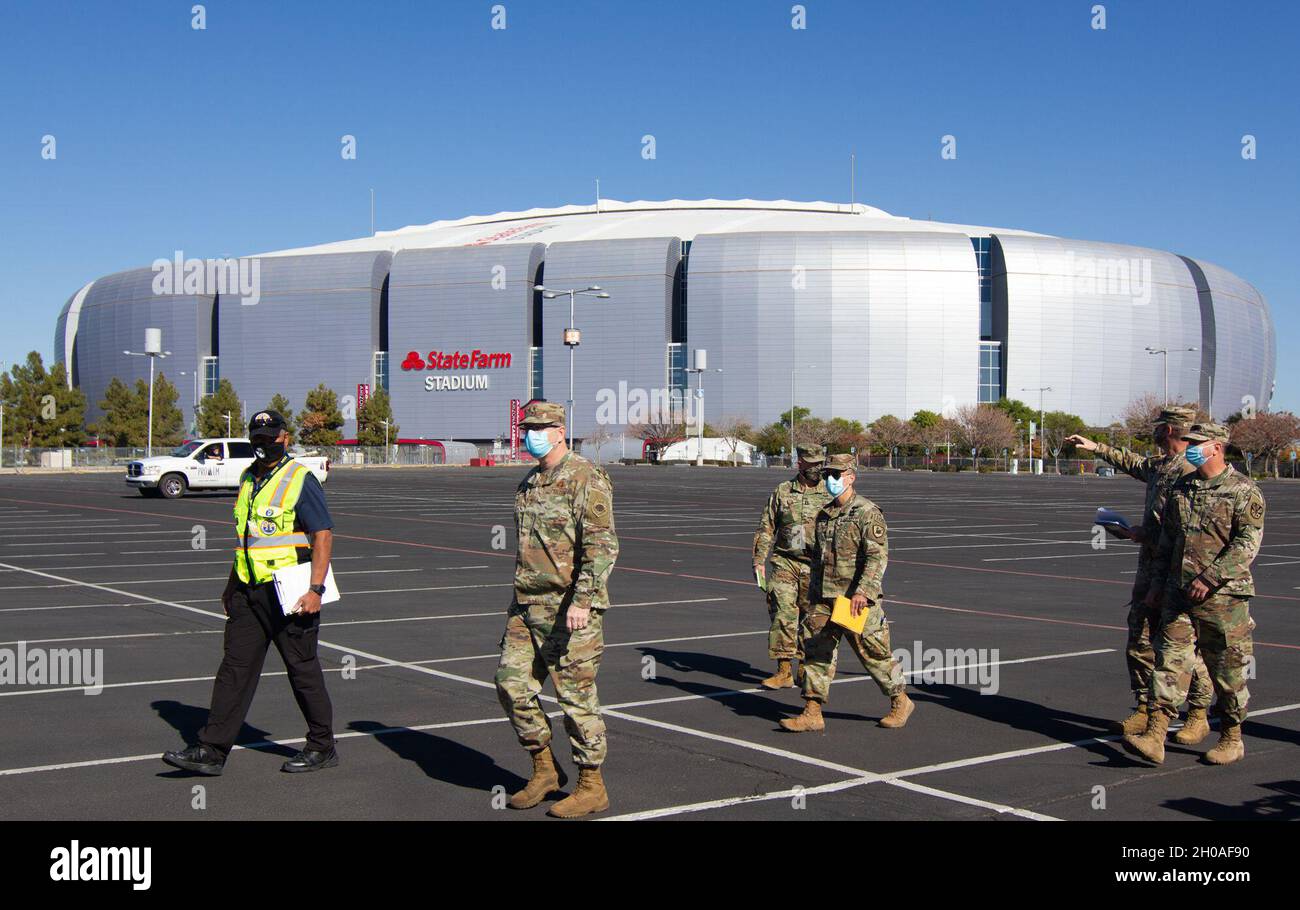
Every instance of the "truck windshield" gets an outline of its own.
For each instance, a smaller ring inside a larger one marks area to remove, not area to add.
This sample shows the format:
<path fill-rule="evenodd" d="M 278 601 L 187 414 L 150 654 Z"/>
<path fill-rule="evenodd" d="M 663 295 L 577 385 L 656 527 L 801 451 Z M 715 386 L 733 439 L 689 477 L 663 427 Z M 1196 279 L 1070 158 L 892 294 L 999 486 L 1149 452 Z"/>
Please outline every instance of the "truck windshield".
<path fill-rule="evenodd" d="M 172 451 L 172 457 L 186 457 L 202 445 L 202 441 L 196 440 L 184 443 Z"/>

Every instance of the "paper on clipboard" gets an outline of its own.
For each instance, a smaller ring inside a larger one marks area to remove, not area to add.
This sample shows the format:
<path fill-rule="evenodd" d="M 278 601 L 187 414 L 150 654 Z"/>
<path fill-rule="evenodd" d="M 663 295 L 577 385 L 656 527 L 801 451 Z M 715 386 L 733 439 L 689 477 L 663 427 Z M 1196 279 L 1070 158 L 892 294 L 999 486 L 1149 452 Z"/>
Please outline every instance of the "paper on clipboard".
<path fill-rule="evenodd" d="M 302 596 L 307 593 L 311 583 L 311 562 L 305 562 L 273 571 L 273 577 L 276 593 L 284 615 L 294 615 L 293 607 Z M 322 604 L 340 601 L 340 594 L 336 586 L 331 565 L 327 570 L 327 574 L 324 582 L 325 592 L 321 597 Z"/>

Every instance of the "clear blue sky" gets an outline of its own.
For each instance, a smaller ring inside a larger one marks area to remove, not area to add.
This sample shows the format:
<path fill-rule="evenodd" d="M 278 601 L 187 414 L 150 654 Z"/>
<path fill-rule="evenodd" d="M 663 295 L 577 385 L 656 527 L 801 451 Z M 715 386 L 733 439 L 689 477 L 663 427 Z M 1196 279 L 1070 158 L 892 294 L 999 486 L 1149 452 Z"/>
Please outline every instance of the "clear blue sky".
<path fill-rule="evenodd" d="M 491 0 L 207 2 L 207 30 L 191 30 L 191 2 L 10 2 L 0 12 L 0 309 L 0 358 L 11 363 L 35 348 L 49 358 L 57 310 L 72 292 L 93 278 L 182 251 L 191 256 L 235 255 L 361 236 L 369 231 L 369 187 L 377 191 L 379 229 L 504 210 L 592 201 L 596 176 L 605 198 L 777 198 L 848 201 L 848 152 L 858 153 L 857 199 L 896 214 L 1143 245 L 1211 260 L 1253 282 L 1271 304 L 1278 331 L 1279 369 L 1274 406 L 1300 410 L 1300 318 L 1296 312 L 1300 188 L 1297 50 L 1300 4 L 1293 2 L 1106 1 L 1107 30 L 1090 28 L 1092 0 L 948 0 L 895 2 L 807 0 L 807 30 L 790 29 L 790 0 L 505 0 L 508 28 L 491 30 Z M 940 160 L 942 135 L 957 136 L 957 161 Z M 343 134 L 357 136 L 357 161 L 339 157 Z M 1241 159 L 1241 136 L 1257 136 L 1258 160 Z M 57 137 L 57 160 L 41 160 L 45 134 Z M 657 159 L 640 157 L 644 134 L 657 137 Z"/>

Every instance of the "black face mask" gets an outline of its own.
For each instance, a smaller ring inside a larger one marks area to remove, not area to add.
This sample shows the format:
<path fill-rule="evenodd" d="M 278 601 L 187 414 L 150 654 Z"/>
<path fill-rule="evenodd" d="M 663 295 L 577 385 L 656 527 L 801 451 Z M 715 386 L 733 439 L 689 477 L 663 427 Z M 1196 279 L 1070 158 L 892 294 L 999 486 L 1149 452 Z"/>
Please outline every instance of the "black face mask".
<path fill-rule="evenodd" d="M 821 480 L 821 466 L 811 466 L 800 471 L 800 476 L 808 485 L 817 485 Z"/>
<path fill-rule="evenodd" d="M 286 446 L 279 442 L 270 441 L 254 444 L 254 453 L 258 461 L 266 465 L 274 465 L 284 457 Z"/>

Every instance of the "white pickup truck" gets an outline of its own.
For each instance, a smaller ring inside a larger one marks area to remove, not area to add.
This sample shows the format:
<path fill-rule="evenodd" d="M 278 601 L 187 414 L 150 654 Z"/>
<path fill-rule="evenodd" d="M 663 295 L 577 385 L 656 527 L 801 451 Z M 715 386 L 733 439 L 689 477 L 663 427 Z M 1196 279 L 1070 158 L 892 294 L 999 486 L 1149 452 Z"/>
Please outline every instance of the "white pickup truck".
<path fill-rule="evenodd" d="M 189 489 L 208 490 L 238 489 L 242 473 L 255 461 L 252 445 L 247 438 L 196 439 L 185 443 L 168 455 L 151 457 L 129 462 L 125 483 L 138 489 L 142 496 L 160 496 L 170 499 L 181 498 Z M 308 467 L 321 483 L 327 482 L 331 463 L 327 457 L 296 454 L 292 449 L 289 454 L 297 461 Z"/>

